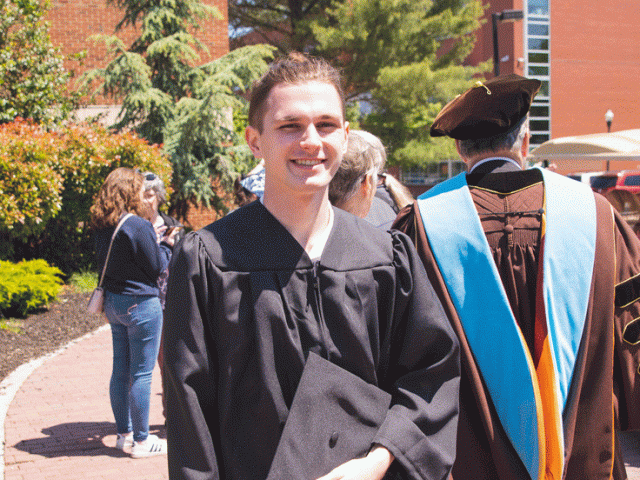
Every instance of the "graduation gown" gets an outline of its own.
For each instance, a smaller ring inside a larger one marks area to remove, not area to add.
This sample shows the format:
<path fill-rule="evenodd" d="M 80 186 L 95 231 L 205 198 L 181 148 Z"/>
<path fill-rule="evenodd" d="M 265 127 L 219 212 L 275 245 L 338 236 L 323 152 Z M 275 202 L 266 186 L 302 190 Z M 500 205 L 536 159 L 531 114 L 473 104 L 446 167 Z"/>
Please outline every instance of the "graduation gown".
<path fill-rule="evenodd" d="M 595 259 L 586 319 L 567 404 L 562 414 L 564 441 L 564 480 L 626 478 L 623 463 L 616 448 L 614 428 L 638 428 L 640 419 L 637 378 L 640 305 L 640 243 L 626 223 L 603 197 L 595 195 L 597 229 Z M 500 162 L 467 176 L 470 191 L 511 308 L 528 348 L 533 351 L 535 329 L 536 287 L 540 254 L 540 215 L 535 213 L 543 206 L 544 187 L 539 171 L 496 172 Z M 417 203 L 402 210 L 393 226 L 413 237 L 431 282 L 435 287 L 461 343 L 462 375 L 457 447 L 458 455 L 452 471 L 452 479 L 525 479 L 530 477 L 503 428 L 430 246 Z M 572 229 L 568 223 L 561 228 Z M 527 212 L 512 216 L 513 212 Z"/>
<path fill-rule="evenodd" d="M 384 445 L 396 458 L 388 478 L 446 479 L 454 458 L 459 380 L 459 356 L 457 340 L 408 236 L 386 232 L 336 208 L 334 224 L 320 260 L 313 263 L 300 245 L 260 202 L 253 202 L 197 232 L 189 233 L 174 254 L 168 288 L 164 340 L 170 479 L 315 479 L 354 457 L 365 456 L 373 443 Z"/>

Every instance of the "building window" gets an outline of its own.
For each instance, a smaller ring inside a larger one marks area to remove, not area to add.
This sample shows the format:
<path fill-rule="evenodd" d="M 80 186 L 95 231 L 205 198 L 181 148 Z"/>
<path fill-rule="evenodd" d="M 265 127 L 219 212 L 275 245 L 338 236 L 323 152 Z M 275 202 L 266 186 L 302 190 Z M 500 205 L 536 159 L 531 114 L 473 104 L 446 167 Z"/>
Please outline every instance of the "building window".
<path fill-rule="evenodd" d="M 539 79 L 542 83 L 541 89 L 534 100 L 530 112 L 530 123 L 531 135 L 530 144 L 532 149 L 551 138 L 550 99 L 550 33 L 549 0 L 525 0 L 524 42 L 525 54 L 525 77 Z"/>
<path fill-rule="evenodd" d="M 529 15 L 544 16 L 549 16 L 549 4 L 548 0 L 529 0 L 525 3 L 527 3 L 527 11 Z"/>

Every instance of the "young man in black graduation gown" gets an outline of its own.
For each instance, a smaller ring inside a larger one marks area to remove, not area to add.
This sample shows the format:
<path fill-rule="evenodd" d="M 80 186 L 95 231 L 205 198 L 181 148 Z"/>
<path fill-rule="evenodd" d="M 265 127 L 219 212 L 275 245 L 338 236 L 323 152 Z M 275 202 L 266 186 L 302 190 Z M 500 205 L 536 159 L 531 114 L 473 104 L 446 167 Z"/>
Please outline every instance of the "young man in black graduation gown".
<path fill-rule="evenodd" d="M 326 62 L 293 54 L 275 63 L 252 92 L 246 140 L 257 158 L 265 158 L 265 197 L 186 237 L 173 258 L 166 311 L 165 350 L 169 471 L 171 479 L 379 479 L 384 478 L 446 479 L 455 456 L 459 378 L 458 344 L 411 242 L 404 234 L 384 232 L 330 205 L 327 187 L 345 152 L 348 124 L 344 119 L 344 102 L 338 75 Z"/>

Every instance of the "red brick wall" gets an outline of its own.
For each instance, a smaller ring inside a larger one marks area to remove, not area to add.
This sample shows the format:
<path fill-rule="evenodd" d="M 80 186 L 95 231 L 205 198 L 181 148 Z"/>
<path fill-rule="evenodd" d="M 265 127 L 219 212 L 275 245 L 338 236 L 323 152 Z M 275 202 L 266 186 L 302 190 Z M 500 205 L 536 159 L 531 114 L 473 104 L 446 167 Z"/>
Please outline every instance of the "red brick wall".
<path fill-rule="evenodd" d="M 113 34 L 116 25 L 123 17 L 122 11 L 111 5 L 107 5 L 106 0 L 52 0 L 47 20 L 50 24 L 50 32 L 52 43 L 56 46 L 60 46 L 65 54 L 77 53 L 83 50 L 87 50 L 87 57 L 81 69 L 75 68 L 79 72 L 93 68 L 105 66 L 109 59 L 106 56 L 106 48 L 101 44 L 96 44 L 88 38 L 96 34 Z M 227 2 L 223 0 L 204 0 L 209 4 L 214 5 L 224 17 L 222 20 L 210 20 L 201 23 L 201 29 L 197 36 L 209 49 L 208 55 L 201 51 L 201 64 L 219 57 L 229 52 L 227 13 Z M 119 32 L 119 37 L 123 39 L 127 47 L 139 35 L 134 29 L 128 28 Z M 70 68 L 77 67 L 69 63 Z"/>
<path fill-rule="evenodd" d="M 209 209 L 201 205 L 190 204 L 185 216 L 179 217 L 179 219 L 183 225 L 190 227 L 194 230 L 198 230 L 221 218 L 224 214 L 213 209 Z"/>
<path fill-rule="evenodd" d="M 637 0 L 594 0 L 587 2 L 579 0 L 550 0 L 551 30 L 550 46 L 551 60 L 551 138 L 594 133 L 606 132 L 605 113 L 610 108 L 614 113 L 612 131 L 640 128 L 640 41 L 640 11 Z M 498 27 L 499 46 L 500 56 L 510 55 L 509 63 L 501 63 L 501 73 L 524 73 L 517 59 L 523 56 L 523 22 L 517 21 L 510 23 L 501 22 Z M 466 63 L 473 65 L 491 58 L 493 54 L 491 18 L 491 13 L 507 9 L 523 9 L 523 0 L 488 0 L 489 6 L 485 12 L 485 24 L 478 30 L 476 47 Z"/>
<path fill-rule="evenodd" d="M 610 108 L 614 113 L 612 131 L 640 128 L 640 27 L 640 10 L 637 0 L 595 0 L 587 2 L 575 0 L 551 1 L 551 90 L 552 138 L 574 135 L 606 132 L 605 113 Z"/>
<path fill-rule="evenodd" d="M 190 203 L 183 210 L 177 209 L 170 213 L 176 217 L 185 225 L 195 230 L 202 228 L 219 219 L 225 214 L 221 211 L 218 211 L 212 208 L 207 208 L 201 205 Z M 213 179 L 212 184 L 212 188 L 218 194 L 228 211 L 230 211 L 236 208 L 235 197 L 232 193 L 225 191 L 218 179 Z"/>

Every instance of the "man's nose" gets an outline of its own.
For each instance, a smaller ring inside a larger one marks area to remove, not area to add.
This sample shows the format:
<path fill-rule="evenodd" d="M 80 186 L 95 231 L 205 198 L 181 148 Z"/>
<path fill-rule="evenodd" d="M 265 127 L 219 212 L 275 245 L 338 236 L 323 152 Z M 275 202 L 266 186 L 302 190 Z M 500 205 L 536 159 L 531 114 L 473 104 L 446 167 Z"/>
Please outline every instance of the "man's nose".
<path fill-rule="evenodd" d="M 318 148 L 321 144 L 321 138 L 314 124 L 310 124 L 304 132 L 302 137 L 300 141 L 300 145 L 304 148 Z"/>

